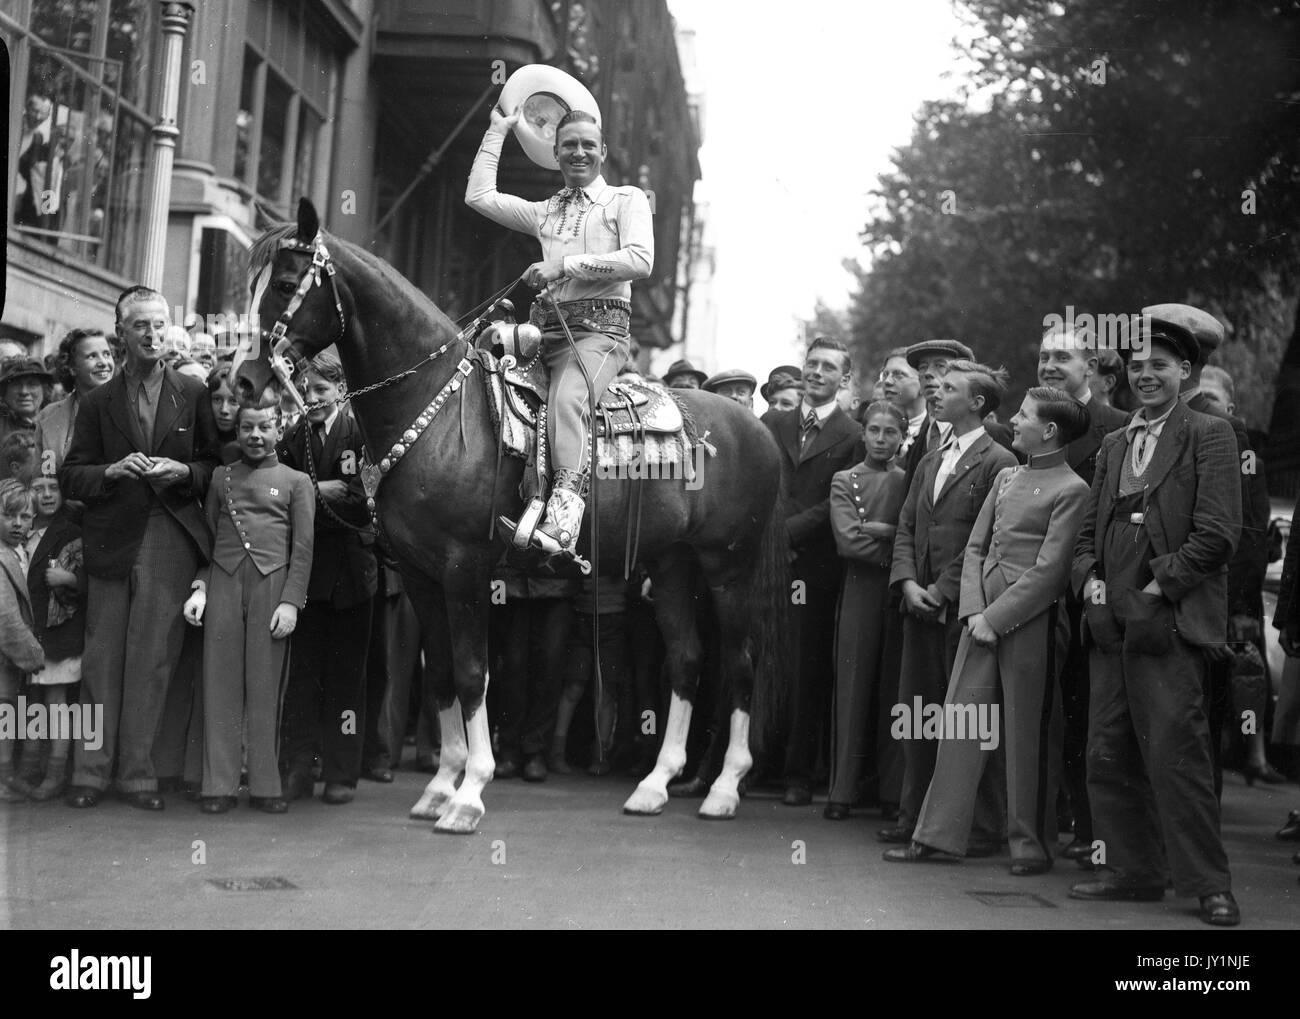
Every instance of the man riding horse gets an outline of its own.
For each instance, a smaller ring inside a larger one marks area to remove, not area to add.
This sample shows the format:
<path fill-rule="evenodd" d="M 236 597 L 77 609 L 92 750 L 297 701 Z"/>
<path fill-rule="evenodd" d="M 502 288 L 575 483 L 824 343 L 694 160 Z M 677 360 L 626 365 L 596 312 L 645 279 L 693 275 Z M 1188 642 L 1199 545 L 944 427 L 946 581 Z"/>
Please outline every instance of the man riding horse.
<path fill-rule="evenodd" d="M 547 428 L 554 474 L 544 519 L 531 534 L 530 544 L 548 554 L 572 557 L 583 517 L 589 469 L 590 404 L 598 400 L 629 359 L 630 281 L 648 277 L 652 271 L 654 238 L 647 194 L 637 187 L 610 187 L 600 173 L 607 149 L 594 115 L 575 109 L 558 122 L 553 150 L 566 186 L 546 201 L 532 202 L 497 191 L 497 167 L 505 137 L 518 121 L 523 107 L 506 117 L 493 107 L 490 124 L 473 164 L 466 195 L 467 205 L 501 225 L 538 238 L 544 258 L 528 267 L 523 279 L 535 288 L 550 288 L 534 302 L 531 319 L 543 332 L 542 356 L 550 371 Z M 519 523 L 502 518 L 502 524 L 512 535 Z"/>

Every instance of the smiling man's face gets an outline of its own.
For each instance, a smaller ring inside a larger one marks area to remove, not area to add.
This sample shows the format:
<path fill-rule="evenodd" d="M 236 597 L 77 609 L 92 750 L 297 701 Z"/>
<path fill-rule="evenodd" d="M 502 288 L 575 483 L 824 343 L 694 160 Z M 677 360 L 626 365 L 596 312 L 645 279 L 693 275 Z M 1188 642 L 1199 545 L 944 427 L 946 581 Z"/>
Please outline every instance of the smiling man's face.
<path fill-rule="evenodd" d="M 575 121 L 564 126 L 557 135 L 554 152 L 567 186 L 580 188 L 589 185 L 599 177 L 606 151 L 600 128 L 592 122 Z"/>

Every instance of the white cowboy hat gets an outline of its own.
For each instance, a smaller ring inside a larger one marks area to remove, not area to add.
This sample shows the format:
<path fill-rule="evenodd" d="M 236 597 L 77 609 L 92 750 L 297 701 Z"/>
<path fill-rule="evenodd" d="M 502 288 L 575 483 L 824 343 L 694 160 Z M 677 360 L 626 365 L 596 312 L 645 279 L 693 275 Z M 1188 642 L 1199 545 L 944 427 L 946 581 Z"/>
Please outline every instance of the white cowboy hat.
<path fill-rule="evenodd" d="M 589 90 L 576 79 L 560 69 L 544 64 L 524 65 L 513 73 L 504 85 L 497 104 L 503 114 L 508 116 L 523 103 L 523 113 L 514 128 L 515 134 L 525 152 L 532 161 L 543 168 L 558 170 L 559 166 L 554 154 L 555 132 L 559 121 L 571 110 L 577 109 L 593 114 L 599 127 L 602 118 L 596 102 Z"/>

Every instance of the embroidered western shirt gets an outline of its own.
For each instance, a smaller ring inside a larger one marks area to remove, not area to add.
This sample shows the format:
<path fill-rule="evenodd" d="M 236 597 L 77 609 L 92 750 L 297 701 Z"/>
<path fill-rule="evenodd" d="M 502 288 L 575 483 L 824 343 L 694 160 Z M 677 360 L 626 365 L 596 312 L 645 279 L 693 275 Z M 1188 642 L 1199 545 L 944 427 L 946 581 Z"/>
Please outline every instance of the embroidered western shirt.
<path fill-rule="evenodd" d="M 562 257 L 565 277 L 552 290 L 559 302 L 617 298 L 631 301 L 630 281 L 648 277 L 653 269 L 654 238 L 649 202 L 641 188 L 626 186 L 610 187 L 601 176 L 575 194 L 568 187 L 545 201 L 533 202 L 497 191 L 497 168 L 505 135 L 489 128 L 478 151 L 469 177 L 466 204 L 500 225 L 536 237 L 541 243 L 544 261 Z"/>

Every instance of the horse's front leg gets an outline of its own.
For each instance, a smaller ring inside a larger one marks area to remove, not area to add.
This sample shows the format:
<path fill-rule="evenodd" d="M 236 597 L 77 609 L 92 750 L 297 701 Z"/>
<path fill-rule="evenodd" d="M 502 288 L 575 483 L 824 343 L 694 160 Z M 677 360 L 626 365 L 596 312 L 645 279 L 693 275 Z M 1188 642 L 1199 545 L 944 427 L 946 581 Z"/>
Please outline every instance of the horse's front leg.
<path fill-rule="evenodd" d="M 463 781 L 449 801 L 435 826 L 436 831 L 463 834 L 473 833 L 485 811 L 481 793 L 493 776 L 495 765 L 491 747 L 486 708 L 486 693 L 488 682 L 488 582 L 485 570 L 480 584 L 477 580 L 445 587 L 449 615 L 454 681 L 467 742 Z M 461 580 L 468 571 L 463 571 L 454 580 Z"/>
<path fill-rule="evenodd" d="M 413 569 L 405 577 L 405 586 L 419 619 L 426 677 L 424 688 L 433 690 L 438 702 L 441 743 L 438 770 L 410 811 L 410 818 L 434 821 L 441 817 L 455 793 L 468 757 L 465 728 L 451 673 L 451 646 L 445 601 L 440 586 Z"/>

